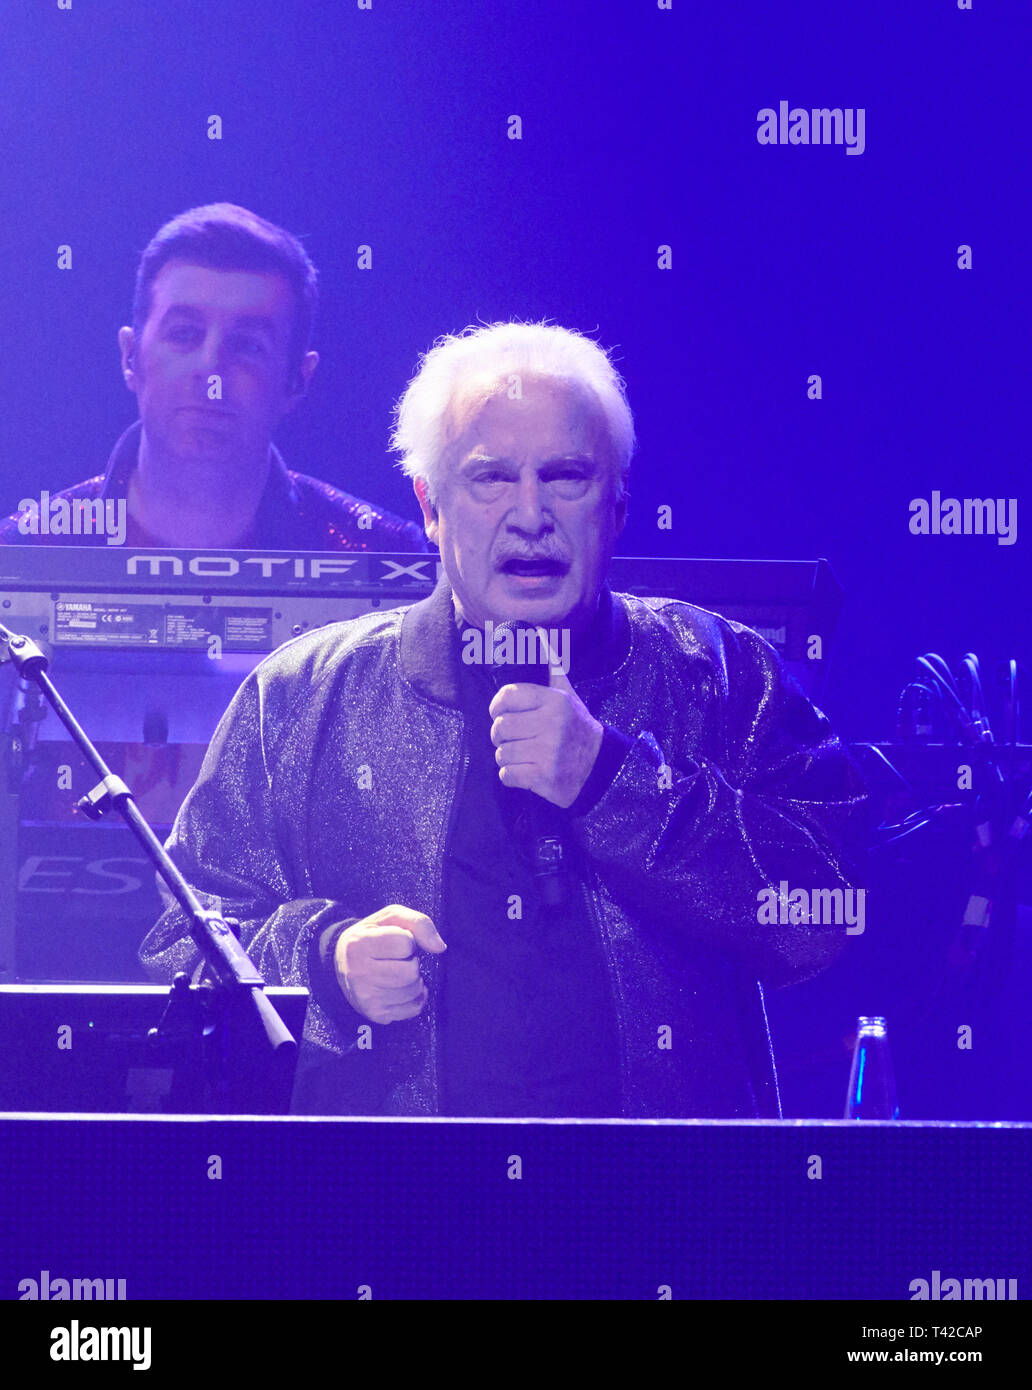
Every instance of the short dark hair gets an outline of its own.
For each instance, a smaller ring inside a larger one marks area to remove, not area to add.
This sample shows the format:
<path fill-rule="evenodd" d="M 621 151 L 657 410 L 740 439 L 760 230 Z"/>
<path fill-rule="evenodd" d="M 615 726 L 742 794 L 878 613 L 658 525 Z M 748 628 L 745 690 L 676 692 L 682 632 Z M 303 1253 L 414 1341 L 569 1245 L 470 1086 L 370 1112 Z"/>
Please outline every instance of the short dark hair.
<path fill-rule="evenodd" d="M 287 279 L 295 298 L 295 317 L 289 352 L 289 370 L 292 378 L 298 373 L 310 340 L 318 300 L 317 271 L 297 237 L 244 208 L 230 203 L 215 203 L 184 211 L 161 227 L 144 250 L 137 271 L 133 307 L 133 328 L 138 343 L 149 314 L 153 282 L 165 264 L 176 259 L 214 269 L 280 273 Z"/>

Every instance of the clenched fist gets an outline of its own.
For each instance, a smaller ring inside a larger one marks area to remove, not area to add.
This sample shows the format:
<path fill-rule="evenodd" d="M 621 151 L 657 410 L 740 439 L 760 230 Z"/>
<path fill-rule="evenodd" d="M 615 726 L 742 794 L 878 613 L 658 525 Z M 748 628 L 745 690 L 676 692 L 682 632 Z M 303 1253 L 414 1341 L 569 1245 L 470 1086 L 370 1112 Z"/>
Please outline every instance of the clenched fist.
<path fill-rule="evenodd" d="M 527 789 L 565 810 L 575 801 L 595 765 L 604 737 L 603 725 L 592 716 L 559 666 L 551 665 L 549 687 L 524 682 L 505 685 L 492 699 L 488 711 L 493 721 L 489 735 L 495 746 L 500 781 L 507 787 Z"/>
<path fill-rule="evenodd" d="M 351 1006 L 372 1022 L 382 1024 L 409 1019 L 421 1012 L 428 998 L 428 992 L 419 971 L 416 947 L 435 953 L 444 952 L 446 946 L 429 917 L 405 906 L 394 904 L 377 911 L 346 929 L 336 941 L 334 960 L 337 982 Z"/>

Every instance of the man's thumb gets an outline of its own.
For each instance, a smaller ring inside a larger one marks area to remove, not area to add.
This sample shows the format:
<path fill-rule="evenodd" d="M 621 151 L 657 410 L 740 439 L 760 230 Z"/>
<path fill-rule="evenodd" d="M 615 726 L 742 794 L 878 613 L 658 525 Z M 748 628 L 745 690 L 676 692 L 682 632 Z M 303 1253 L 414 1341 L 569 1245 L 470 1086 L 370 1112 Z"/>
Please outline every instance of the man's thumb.
<path fill-rule="evenodd" d="M 558 689 L 568 694 L 576 694 L 562 666 L 557 660 L 549 664 L 549 684 L 552 689 Z"/>
<path fill-rule="evenodd" d="M 419 946 L 424 950 L 436 953 L 440 953 L 447 949 L 446 944 L 440 936 L 432 920 L 427 916 L 418 916 L 408 928 Z"/>

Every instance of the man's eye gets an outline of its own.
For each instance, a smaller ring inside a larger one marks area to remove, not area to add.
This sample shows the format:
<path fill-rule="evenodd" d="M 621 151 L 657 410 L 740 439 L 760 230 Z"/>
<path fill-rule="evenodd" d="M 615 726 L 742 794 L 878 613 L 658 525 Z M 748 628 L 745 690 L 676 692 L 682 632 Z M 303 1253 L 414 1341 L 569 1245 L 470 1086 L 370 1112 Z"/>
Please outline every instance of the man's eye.
<path fill-rule="evenodd" d="M 198 330 L 194 328 L 186 326 L 171 329 L 167 334 L 168 339 L 175 343 L 185 343 L 196 340 L 198 336 Z"/>
<path fill-rule="evenodd" d="M 549 483 L 555 484 L 559 494 L 564 497 L 578 496 L 586 490 L 589 480 L 587 476 L 578 470 L 568 470 L 551 475 L 548 479 Z"/>
<path fill-rule="evenodd" d="M 237 351 L 244 355 L 253 356 L 261 355 L 264 351 L 264 345 L 260 340 L 251 338 L 237 339 L 235 346 Z"/>

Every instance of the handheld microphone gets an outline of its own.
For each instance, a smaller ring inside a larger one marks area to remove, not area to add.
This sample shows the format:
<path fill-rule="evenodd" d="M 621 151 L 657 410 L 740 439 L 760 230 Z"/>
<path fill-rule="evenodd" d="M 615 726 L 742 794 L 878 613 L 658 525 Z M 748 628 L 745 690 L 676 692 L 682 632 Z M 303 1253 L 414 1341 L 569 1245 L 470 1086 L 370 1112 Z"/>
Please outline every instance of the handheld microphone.
<path fill-rule="evenodd" d="M 565 815 L 561 809 L 532 791 L 509 787 L 506 792 L 516 806 L 521 804 L 529 831 L 535 879 L 543 904 L 549 907 L 559 906 L 566 898 L 566 887 L 562 876 Z M 550 662 L 542 656 L 542 644 L 536 636 L 536 624 L 520 620 L 509 620 L 494 625 L 494 639 L 507 645 L 511 633 L 511 648 L 518 658 L 522 648 L 526 659 L 511 663 L 491 665 L 492 677 L 497 690 L 510 683 L 529 683 L 548 687 L 550 683 Z M 535 633 L 534 639 L 519 641 L 520 632 Z"/>

